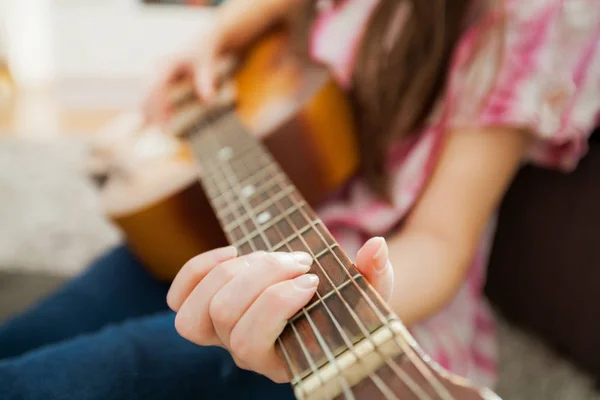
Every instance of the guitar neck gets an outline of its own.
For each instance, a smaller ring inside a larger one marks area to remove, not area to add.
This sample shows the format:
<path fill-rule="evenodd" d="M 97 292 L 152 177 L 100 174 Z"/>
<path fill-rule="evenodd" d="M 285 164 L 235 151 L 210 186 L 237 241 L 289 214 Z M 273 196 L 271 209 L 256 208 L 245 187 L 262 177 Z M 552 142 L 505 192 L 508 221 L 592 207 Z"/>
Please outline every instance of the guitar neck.
<path fill-rule="evenodd" d="M 191 127 L 190 142 L 198 160 L 200 179 L 206 194 L 230 243 L 237 247 L 242 255 L 258 250 L 275 251 L 303 251 L 312 255 L 314 261 L 310 271 L 321 279 L 316 294 L 306 306 L 290 319 L 278 341 L 278 348 L 287 365 L 296 397 L 302 399 L 453 399 L 452 390 L 439 379 L 438 373 L 425 362 L 405 328 L 376 292 L 359 272 L 312 209 L 298 192 L 260 141 L 247 133 L 233 112 L 225 111 L 202 129 Z M 462 396 L 475 399 L 480 396 Z"/>

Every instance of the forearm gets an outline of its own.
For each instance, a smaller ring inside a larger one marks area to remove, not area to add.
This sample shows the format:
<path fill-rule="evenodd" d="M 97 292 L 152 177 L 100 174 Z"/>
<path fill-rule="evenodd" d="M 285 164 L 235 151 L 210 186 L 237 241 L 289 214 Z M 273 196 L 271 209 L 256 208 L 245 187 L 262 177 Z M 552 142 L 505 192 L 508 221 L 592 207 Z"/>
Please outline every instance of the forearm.
<path fill-rule="evenodd" d="M 289 9 L 296 2 L 289 0 L 229 0 L 217 8 L 216 15 L 215 32 L 214 37 L 219 38 L 220 44 L 218 47 L 225 51 L 234 51 L 242 48 L 270 27 L 283 19 Z"/>
<path fill-rule="evenodd" d="M 453 245 L 449 240 L 430 234 L 422 232 L 404 232 L 388 241 L 389 247 L 390 261 L 394 269 L 394 287 L 390 301 L 390 305 L 406 325 L 410 326 L 434 315 L 453 299 L 463 282 L 473 253 L 462 246 Z"/>

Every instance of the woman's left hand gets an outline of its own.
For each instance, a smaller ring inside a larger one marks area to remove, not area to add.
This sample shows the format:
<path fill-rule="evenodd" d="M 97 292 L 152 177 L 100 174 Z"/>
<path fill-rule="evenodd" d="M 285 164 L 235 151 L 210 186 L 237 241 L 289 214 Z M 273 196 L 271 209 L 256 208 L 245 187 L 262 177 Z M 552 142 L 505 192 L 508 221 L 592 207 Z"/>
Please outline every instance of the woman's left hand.
<path fill-rule="evenodd" d="M 311 300 L 316 290 L 318 282 L 317 275 L 307 274 L 313 259 L 308 253 L 275 253 L 257 252 L 238 257 L 234 248 L 226 247 L 203 253 L 187 262 L 175 278 L 167 296 L 168 305 L 176 312 L 175 326 L 181 336 L 194 343 L 205 346 L 216 345 L 227 349 L 239 367 L 257 372 L 278 383 L 290 381 L 283 360 L 276 354 L 275 343 L 289 319 Z M 390 299 L 393 283 L 393 271 L 388 258 L 388 248 L 383 238 L 373 238 L 366 243 L 357 254 L 357 268 L 385 299 Z"/>

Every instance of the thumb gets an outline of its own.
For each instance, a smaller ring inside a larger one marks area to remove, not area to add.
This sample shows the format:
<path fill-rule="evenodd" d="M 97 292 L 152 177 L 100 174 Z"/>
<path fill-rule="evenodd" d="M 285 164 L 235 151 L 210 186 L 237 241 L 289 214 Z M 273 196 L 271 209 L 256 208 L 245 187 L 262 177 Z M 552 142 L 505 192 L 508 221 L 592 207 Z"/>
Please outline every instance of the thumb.
<path fill-rule="evenodd" d="M 357 252 L 357 267 L 361 273 L 367 280 L 380 294 L 386 301 L 391 297 L 394 279 L 394 272 L 391 264 L 389 260 L 389 254 L 388 247 L 385 240 L 380 237 L 374 237 L 365 243 L 361 249 Z"/>

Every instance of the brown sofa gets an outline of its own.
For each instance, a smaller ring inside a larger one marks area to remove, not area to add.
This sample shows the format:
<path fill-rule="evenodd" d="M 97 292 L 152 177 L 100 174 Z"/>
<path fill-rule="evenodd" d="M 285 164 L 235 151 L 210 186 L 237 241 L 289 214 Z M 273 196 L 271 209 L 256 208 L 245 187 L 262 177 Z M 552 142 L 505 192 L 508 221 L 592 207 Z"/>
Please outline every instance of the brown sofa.
<path fill-rule="evenodd" d="M 591 136 L 590 150 L 575 172 L 567 174 L 534 167 L 526 167 L 519 174 L 510 189 L 501 207 L 498 229 L 492 253 L 486 292 L 493 304 L 511 321 L 540 336 L 552 347 L 590 373 L 600 382 L 600 129 Z"/>

